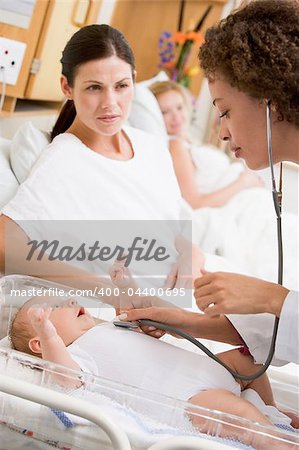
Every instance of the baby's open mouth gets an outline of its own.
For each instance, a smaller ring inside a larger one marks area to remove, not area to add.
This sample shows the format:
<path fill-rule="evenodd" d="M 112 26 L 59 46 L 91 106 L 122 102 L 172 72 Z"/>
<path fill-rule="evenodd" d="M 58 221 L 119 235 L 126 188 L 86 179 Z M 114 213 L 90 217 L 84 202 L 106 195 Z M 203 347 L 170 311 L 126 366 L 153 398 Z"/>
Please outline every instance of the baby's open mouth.
<path fill-rule="evenodd" d="M 78 317 L 85 314 L 85 310 L 84 307 L 80 307 L 77 317 Z"/>

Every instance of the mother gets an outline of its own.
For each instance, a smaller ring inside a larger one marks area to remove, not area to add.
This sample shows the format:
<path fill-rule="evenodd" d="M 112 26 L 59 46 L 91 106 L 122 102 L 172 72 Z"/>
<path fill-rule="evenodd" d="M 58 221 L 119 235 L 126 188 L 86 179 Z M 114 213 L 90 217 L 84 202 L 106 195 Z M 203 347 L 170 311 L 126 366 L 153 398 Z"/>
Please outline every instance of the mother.
<path fill-rule="evenodd" d="M 132 229 L 124 221 L 160 221 L 158 226 L 149 226 L 152 235 L 165 236 L 169 257 L 161 264 L 157 264 L 153 270 L 161 286 L 179 256 L 175 246 L 174 234 L 169 234 L 169 221 L 178 221 L 180 217 L 181 198 L 168 151 L 164 143 L 138 130 L 124 126 L 129 114 L 134 92 L 135 68 L 134 56 L 128 43 L 119 31 L 107 25 L 92 25 L 83 28 L 74 34 L 64 49 L 61 61 L 62 65 L 61 88 L 68 100 L 62 110 L 52 132 L 52 141 L 39 158 L 27 180 L 21 185 L 16 195 L 3 209 L 1 220 L 2 239 L 1 248 L 1 261 L 3 270 L 5 252 L 4 245 L 5 226 L 15 223 L 29 236 L 39 239 L 54 235 L 58 227 L 60 236 L 71 235 L 72 242 L 77 245 L 85 240 L 92 244 L 90 233 L 97 237 L 105 235 L 112 246 L 125 240 Z M 61 230 L 61 223 L 57 224 L 58 220 L 70 221 L 79 220 L 86 226 L 70 231 L 71 223 L 67 224 L 65 231 Z M 104 227 L 91 232 L 90 222 L 95 220 L 114 221 L 116 228 L 110 223 Z M 203 260 L 197 248 L 194 252 L 198 272 Z M 88 270 L 96 274 L 99 266 L 88 260 Z M 73 268 L 71 274 L 79 274 Z M 63 269 L 63 265 L 59 265 L 59 271 Z"/>

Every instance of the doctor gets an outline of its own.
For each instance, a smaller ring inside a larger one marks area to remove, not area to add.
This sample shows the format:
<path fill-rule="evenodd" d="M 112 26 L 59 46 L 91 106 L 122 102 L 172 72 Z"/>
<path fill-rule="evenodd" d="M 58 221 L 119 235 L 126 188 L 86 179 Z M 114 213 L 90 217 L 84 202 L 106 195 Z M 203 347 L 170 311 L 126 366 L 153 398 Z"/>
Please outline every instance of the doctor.
<path fill-rule="evenodd" d="M 205 42 L 200 50 L 201 65 L 208 79 L 211 95 L 221 121 L 220 138 L 228 142 L 237 159 L 242 157 L 250 169 L 262 169 L 269 165 L 267 143 L 267 107 L 271 110 L 270 126 L 272 137 L 272 154 L 274 164 L 283 161 L 299 162 L 299 0 L 256 0 L 232 14 L 207 31 Z M 272 335 L 275 316 L 280 317 L 275 354 L 277 364 L 288 362 L 299 363 L 299 301 L 297 292 L 291 292 L 283 286 L 254 278 L 230 273 L 207 273 L 195 281 L 195 296 L 198 307 L 204 312 L 205 316 L 190 312 L 158 308 L 130 311 L 126 320 L 146 318 L 175 326 L 195 336 L 234 343 L 245 342 L 257 362 L 264 363 L 268 354 Z M 161 330 L 149 330 L 152 335 L 159 336 Z"/>

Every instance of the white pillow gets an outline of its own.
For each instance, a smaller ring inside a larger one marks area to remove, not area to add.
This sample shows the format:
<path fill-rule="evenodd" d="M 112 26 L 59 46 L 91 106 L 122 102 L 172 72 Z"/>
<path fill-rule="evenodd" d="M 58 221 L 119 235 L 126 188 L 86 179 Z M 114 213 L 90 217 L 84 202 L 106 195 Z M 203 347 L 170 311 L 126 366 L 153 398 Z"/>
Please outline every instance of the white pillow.
<path fill-rule="evenodd" d="M 7 204 L 14 195 L 17 190 L 18 186 L 18 182 L 14 174 L 10 165 L 9 159 L 9 155 L 11 143 L 8 139 L 0 138 L 0 209 Z"/>
<path fill-rule="evenodd" d="M 162 136 L 164 139 L 167 135 L 166 130 L 164 123 L 164 119 L 157 101 L 155 97 L 150 90 L 146 87 L 137 84 L 135 87 L 135 93 L 131 109 L 129 120 L 129 124 L 134 127 L 155 135 L 158 136 Z"/>
<path fill-rule="evenodd" d="M 160 71 L 158 74 L 153 77 L 149 79 L 138 82 L 137 84 L 141 86 L 149 88 L 148 87 L 151 85 L 156 82 L 164 81 L 168 81 L 170 79 L 164 71 Z"/>
<path fill-rule="evenodd" d="M 49 137 L 43 132 L 34 127 L 31 122 L 27 122 L 20 127 L 12 139 L 10 157 L 11 165 L 14 173 L 19 183 L 23 183 L 28 176 L 34 164 L 42 151 L 49 143 Z"/>
<path fill-rule="evenodd" d="M 158 103 L 155 97 L 148 88 L 152 84 L 157 81 L 162 81 L 169 80 L 165 72 L 161 72 L 153 78 L 137 83 L 135 87 L 135 93 L 130 114 L 129 121 L 130 125 L 157 136 L 167 137 L 167 133 L 162 114 Z"/>

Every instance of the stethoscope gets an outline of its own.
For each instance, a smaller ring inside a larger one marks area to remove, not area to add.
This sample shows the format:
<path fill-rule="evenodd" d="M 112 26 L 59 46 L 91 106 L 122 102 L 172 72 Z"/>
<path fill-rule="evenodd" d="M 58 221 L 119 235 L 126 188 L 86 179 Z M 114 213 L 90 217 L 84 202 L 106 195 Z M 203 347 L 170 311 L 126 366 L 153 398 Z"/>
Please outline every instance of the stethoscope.
<path fill-rule="evenodd" d="M 155 327 L 178 335 L 186 339 L 199 348 L 206 354 L 225 368 L 234 376 L 234 378 L 247 381 L 256 379 L 266 372 L 274 356 L 279 321 L 279 317 L 276 317 L 275 319 L 271 343 L 268 355 L 263 367 L 254 374 L 250 375 L 242 375 L 234 371 L 224 363 L 206 347 L 196 339 L 188 334 L 171 326 L 151 320 L 141 319 L 137 322 L 143 323 L 142 324 Z M 280 166 L 280 176 L 279 191 L 277 191 L 273 165 L 272 150 L 271 121 L 271 100 L 268 99 L 266 104 L 267 114 L 267 137 L 268 155 L 271 172 L 273 201 L 277 219 L 277 231 L 278 253 L 278 284 L 282 285 L 283 273 L 283 250 L 282 239 L 281 216 L 282 190 L 282 163 Z"/>

